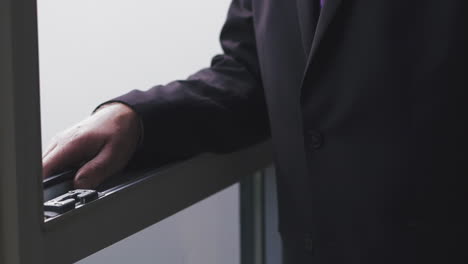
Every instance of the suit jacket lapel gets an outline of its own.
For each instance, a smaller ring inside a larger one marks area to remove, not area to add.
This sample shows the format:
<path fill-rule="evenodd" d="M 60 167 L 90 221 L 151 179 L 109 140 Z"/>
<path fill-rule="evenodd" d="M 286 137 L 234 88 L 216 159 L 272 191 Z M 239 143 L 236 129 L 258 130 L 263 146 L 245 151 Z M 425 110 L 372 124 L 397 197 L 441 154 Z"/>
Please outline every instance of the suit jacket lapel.
<path fill-rule="evenodd" d="M 305 54 L 309 61 L 310 58 L 316 50 L 324 35 L 330 23 L 333 19 L 342 1 L 343 0 L 327 0 L 321 11 L 317 10 L 319 6 L 318 4 L 319 0 L 296 0 L 297 10 L 302 42 Z M 318 15 L 319 19 L 316 25 L 315 20 Z"/>
<path fill-rule="evenodd" d="M 306 77 L 311 63 L 330 25 L 338 10 L 342 0 L 327 0 L 320 13 L 316 29 L 313 26 L 313 21 L 312 4 L 314 0 L 297 0 L 298 15 L 302 38 L 305 51 L 305 55 L 307 59 L 299 93 L 302 94 L 303 90 L 302 89 Z"/>
<path fill-rule="evenodd" d="M 330 24 L 335 16 L 342 1 L 343 0 L 326 0 L 325 4 L 322 8 L 317 25 L 311 48 L 309 54 L 308 52 L 307 66 L 309 65 L 317 50 Z M 307 1 L 307 0 L 296 0 L 299 1 Z M 308 0 L 310 3 L 313 0 Z"/>
<path fill-rule="evenodd" d="M 298 19 L 301 34 L 302 42 L 303 47 L 306 58 L 308 57 L 310 51 L 314 36 L 315 26 L 315 16 L 318 15 L 316 8 L 317 8 L 317 5 L 314 5 L 314 0 L 300 0 L 296 0 Z"/>

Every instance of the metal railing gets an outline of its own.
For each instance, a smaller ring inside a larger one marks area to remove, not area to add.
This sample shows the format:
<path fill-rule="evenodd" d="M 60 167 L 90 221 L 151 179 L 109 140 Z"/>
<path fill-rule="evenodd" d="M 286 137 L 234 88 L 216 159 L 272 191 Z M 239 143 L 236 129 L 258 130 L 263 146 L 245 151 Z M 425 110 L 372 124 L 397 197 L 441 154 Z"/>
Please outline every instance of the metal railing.
<path fill-rule="evenodd" d="M 226 155 L 205 155 L 162 169 L 145 172 L 135 181 L 126 183 L 107 195 L 93 202 L 46 222 L 44 228 L 45 258 L 54 260 L 47 263 L 68 263 L 79 260 L 174 214 L 236 183 L 247 175 L 251 175 L 271 164 L 271 150 L 268 143 L 264 143 L 243 151 Z M 245 227 L 252 225 L 244 220 L 243 223 Z M 255 227 L 262 223 L 255 223 Z M 243 250 L 249 256 L 251 254 Z"/>

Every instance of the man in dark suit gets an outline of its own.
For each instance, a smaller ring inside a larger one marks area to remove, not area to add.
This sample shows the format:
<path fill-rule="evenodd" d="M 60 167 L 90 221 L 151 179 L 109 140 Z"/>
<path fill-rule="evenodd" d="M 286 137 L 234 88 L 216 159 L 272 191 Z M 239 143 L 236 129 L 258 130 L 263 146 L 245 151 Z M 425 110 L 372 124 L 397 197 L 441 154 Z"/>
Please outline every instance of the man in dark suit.
<path fill-rule="evenodd" d="M 424 0 L 417 1 L 359 0 L 267 0 L 233 0 L 221 36 L 221 43 L 225 53 L 214 57 L 211 67 L 202 70 L 185 80 L 154 87 L 147 91 L 133 91 L 108 102 L 89 118 L 60 136 L 46 153 L 44 159 L 44 175 L 48 175 L 64 166 L 87 162 L 78 173 L 74 183 L 81 187 L 93 187 L 123 166 L 134 154 L 146 157 L 186 157 L 202 152 L 229 152 L 271 137 L 274 146 L 278 183 L 280 227 L 286 263 L 348 264 L 413 263 L 468 263 L 468 238 L 466 204 L 468 191 L 467 132 L 467 108 L 465 91 L 468 87 L 468 0 Z"/>

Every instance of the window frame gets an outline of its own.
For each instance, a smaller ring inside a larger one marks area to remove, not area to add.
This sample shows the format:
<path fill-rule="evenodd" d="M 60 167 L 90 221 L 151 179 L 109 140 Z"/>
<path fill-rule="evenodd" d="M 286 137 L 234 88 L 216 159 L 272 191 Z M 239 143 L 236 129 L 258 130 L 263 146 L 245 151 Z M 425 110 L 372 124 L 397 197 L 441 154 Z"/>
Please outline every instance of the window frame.
<path fill-rule="evenodd" d="M 204 154 L 189 160 L 161 169 L 145 172 L 145 177 L 105 197 L 44 223 L 42 180 L 41 142 L 38 52 L 37 9 L 35 0 L 1 0 L 0 5 L 0 117 L 1 123 L 0 146 L 0 263 L 36 263 L 71 263 L 88 256 L 165 218 L 237 182 L 245 175 L 251 175 L 272 163 L 272 150 L 269 142 L 265 142 L 242 151 L 224 155 Z"/>

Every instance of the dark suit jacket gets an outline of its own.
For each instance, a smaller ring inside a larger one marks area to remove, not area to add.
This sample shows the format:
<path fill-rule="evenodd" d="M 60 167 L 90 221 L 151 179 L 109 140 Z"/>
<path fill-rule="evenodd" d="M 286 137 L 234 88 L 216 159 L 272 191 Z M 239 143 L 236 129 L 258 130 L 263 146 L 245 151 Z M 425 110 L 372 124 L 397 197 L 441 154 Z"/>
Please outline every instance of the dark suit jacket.
<path fill-rule="evenodd" d="M 138 154 L 148 157 L 182 157 L 204 152 L 229 152 L 266 139 L 271 136 L 274 145 L 278 182 L 280 230 L 286 246 L 299 254 L 308 254 L 317 264 L 368 263 L 468 263 L 467 201 L 468 187 L 467 135 L 468 43 L 468 0 L 425 0 L 403 1 L 377 0 L 328 0 L 315 27 L 317 10 L 311 0 L 234 0 L 221 34 L 221 43 L 225 53 L 214 57 L 211 67 L 202 70 L 185 80 L 177 81 L 145 91 L 136 90 L 115 99 L 129 105 L 140 114 L 144 127 L 144 143 Z"/>

